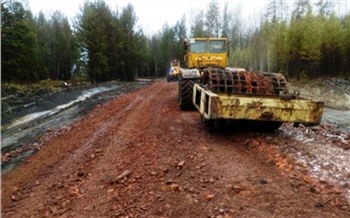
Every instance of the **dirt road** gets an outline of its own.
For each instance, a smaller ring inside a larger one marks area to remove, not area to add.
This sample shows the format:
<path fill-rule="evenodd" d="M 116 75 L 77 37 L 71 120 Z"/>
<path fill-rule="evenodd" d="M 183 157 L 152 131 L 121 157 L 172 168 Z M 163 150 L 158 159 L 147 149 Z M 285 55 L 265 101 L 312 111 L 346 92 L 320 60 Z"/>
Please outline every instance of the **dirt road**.
<path fill-rule="evenodd" d="M 324 126 L 295 128 L 288 123 L 275 133 L 266 134 L 258 133 L 236 132 L 232 130 L 216 131 L 206 130 L 201 123 L 198 111 L 182 112 L 177 107 L 177 83 L 166 83 L 163 79 L 144 88 L 121 96 L 98 106 L 91 112 L 78 121 L 62 128 L 59 132 L 41 139 L 44 146 L 20 166 L 2 176 L 2 217 L 175 217 L 350 217 L 349 194 L 350 186 L 349 182 L 350 174 L 347 163 L 349 159 L 350 141 L 349 133 L 336 131 Z M 335 152 L 336 158 L 344 158 L 338 164 L 329 160 L 318 163 L 319 157 L 314 155 L 315 149 L 319 152 L 326 149 Z M 337 176 L 331 176 L 337 170 Z"/>

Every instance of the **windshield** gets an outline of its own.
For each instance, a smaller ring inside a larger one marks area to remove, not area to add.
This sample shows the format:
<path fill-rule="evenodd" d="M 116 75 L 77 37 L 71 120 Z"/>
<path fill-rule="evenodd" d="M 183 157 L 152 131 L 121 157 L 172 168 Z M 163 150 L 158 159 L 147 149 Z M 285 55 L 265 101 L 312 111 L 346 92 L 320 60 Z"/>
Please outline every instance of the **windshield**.
<path fill-rule="evenodd" d="M 173 65 L 171 66 L 178 66 L 178 64 L 177 60 L 173 60 L 171 64 Z"/>
<path fill-rule="evenodd" d="M 209 43 L 210 53 L 224 53 L 225 51 L 225 41 L 223 40 L 217 40 L 213 41 L 210 41 Z"/>
<path fill-rule="evenodd" d="M 197 40 L 193 43 L 191 43 L 190 50 L 193 53 L 206 53 L 207 49 L 207 42 L 205 41 L 201 41 Z"/>

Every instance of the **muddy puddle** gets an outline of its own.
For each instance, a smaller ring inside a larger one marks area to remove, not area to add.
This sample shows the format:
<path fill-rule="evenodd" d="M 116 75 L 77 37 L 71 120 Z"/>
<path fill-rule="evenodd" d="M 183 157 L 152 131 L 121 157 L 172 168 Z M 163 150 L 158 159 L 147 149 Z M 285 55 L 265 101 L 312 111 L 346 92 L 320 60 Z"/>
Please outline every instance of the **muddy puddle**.
<path fill-rule="evenodd" d="M 67 103 L 60 105 L 59 105 L 52 109 L 44 111 L 32 113 L 18 119 L 9 124 L 2 127 L 2 131 L 5 131 L 9 129 L 14 128 L 20 125 L 24 125 L 28 123 L 37 119 L 48 117 L 48 116 L 56 114 L 63 110 L 64 110 L 75 104 L 83 101 L 97 94 L 117 89 L 119 86 L 114 85 L 116 86 L 108 87 L 102 87 L 94 88 L 82 91 L 80 95 L 75 99 L 72 100 Z M 2 147 L 6 147 L 6 144 L 2 144 Z"/>
<path fill-rule="evenodd" d="M 349 132 L 350 132 L 350 110 L 340 110 L 329 108 L 324 108 L 324 110 L 322 122 L 325 123 L 332 125 L 334 128 Z"/>

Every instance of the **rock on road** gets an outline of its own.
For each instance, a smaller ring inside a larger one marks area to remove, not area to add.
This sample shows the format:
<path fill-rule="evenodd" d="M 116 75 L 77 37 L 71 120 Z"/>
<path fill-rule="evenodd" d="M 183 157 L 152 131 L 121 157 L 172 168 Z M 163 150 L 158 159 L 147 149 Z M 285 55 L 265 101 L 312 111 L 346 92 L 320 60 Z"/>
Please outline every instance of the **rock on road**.
<path fill-rule="evenodd" d="M 303 143 L 284 133 L 289 130 L 300 131 L 287 125 L 277 132 L 269 134 L 237 132 L 229 130 L 213 131 L 206 129 L 200 121 L 200 114 L 195 111 L 185 112 L 178 110 L 177 95 L 177 84 L 160 80 L 142 89 L 134 91 L 97 106 L 83 118 L 71 125 L 63 127 L 59 134 L 52 136 L 41 149 L 19 166 L 2 177 L 2 217 L 166 217 L 350 217 L 349 202 L 344 191 L 350 186 L 338 187 L 325 180 L 313 179 L 304 166 L 296 163 L 278 148 L 286 145 Z M 304 128 L 312 132 L 323 131 L 321 127 L 312 129 Z M 324 140 L 321 135 L 317 140 Z"/>

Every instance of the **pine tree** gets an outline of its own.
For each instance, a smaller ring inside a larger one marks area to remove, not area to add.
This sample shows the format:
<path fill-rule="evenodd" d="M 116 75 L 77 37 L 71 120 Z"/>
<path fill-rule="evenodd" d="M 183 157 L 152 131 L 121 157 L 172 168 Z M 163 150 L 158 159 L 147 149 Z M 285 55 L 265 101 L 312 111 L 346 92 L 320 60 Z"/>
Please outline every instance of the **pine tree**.
<path fill-rule="evenodd" d="M 198 12 L 198 13 L 195 17 L 194 23 L 191 28 L 191 37 L 197 38 L 198 37 L 206 37 L 206 35 L 204 31 L 204 23 L 202 14 L 204 13 L 202 9 L 201 11 Z"/>
<path fill-rule="evenodd" d="M 205 16 L 205 20 L 204 24 L 206 35 L 207 36 L 211 38 L 214 37 L 220 37 L 221 23 L 221 18 L 220 13 L 219 6 L 218 2 L 214 0 L 210 2 L 206 13 Z"/>
<path fill-rule="evenodd" d="M 1 3 L 1 37 L 2 43 L 1 49 L 2 57 L 1 61 L 2 69 L 2 81 L 7 82 L 35 82 L 39 80 L 40 64 L 38 57 L 38 54 L 36 46 L 36 38 L 34 22 L 31 12 L 24 7 L 21 1 L 10 1 Z"/>
<path fill-rule="evenodd" d="M 81 10 L 81 15 L 78 16 L 78 34 L 80 46 L 82 54 L 86 54 L 86 69 L 91 81 L 93 82 L 100 81 L 105 81 L 109 80 L 109 73 L 110 67 L 108 63 L 108 49 L 109 43 L 108 36 L 108 32 L 113 30 L 112 26 L 113 20 L 112 14 L 109 8 L 104 1 L 98 1 L 93 3 L 89 2 L 85 2 Z"/>

